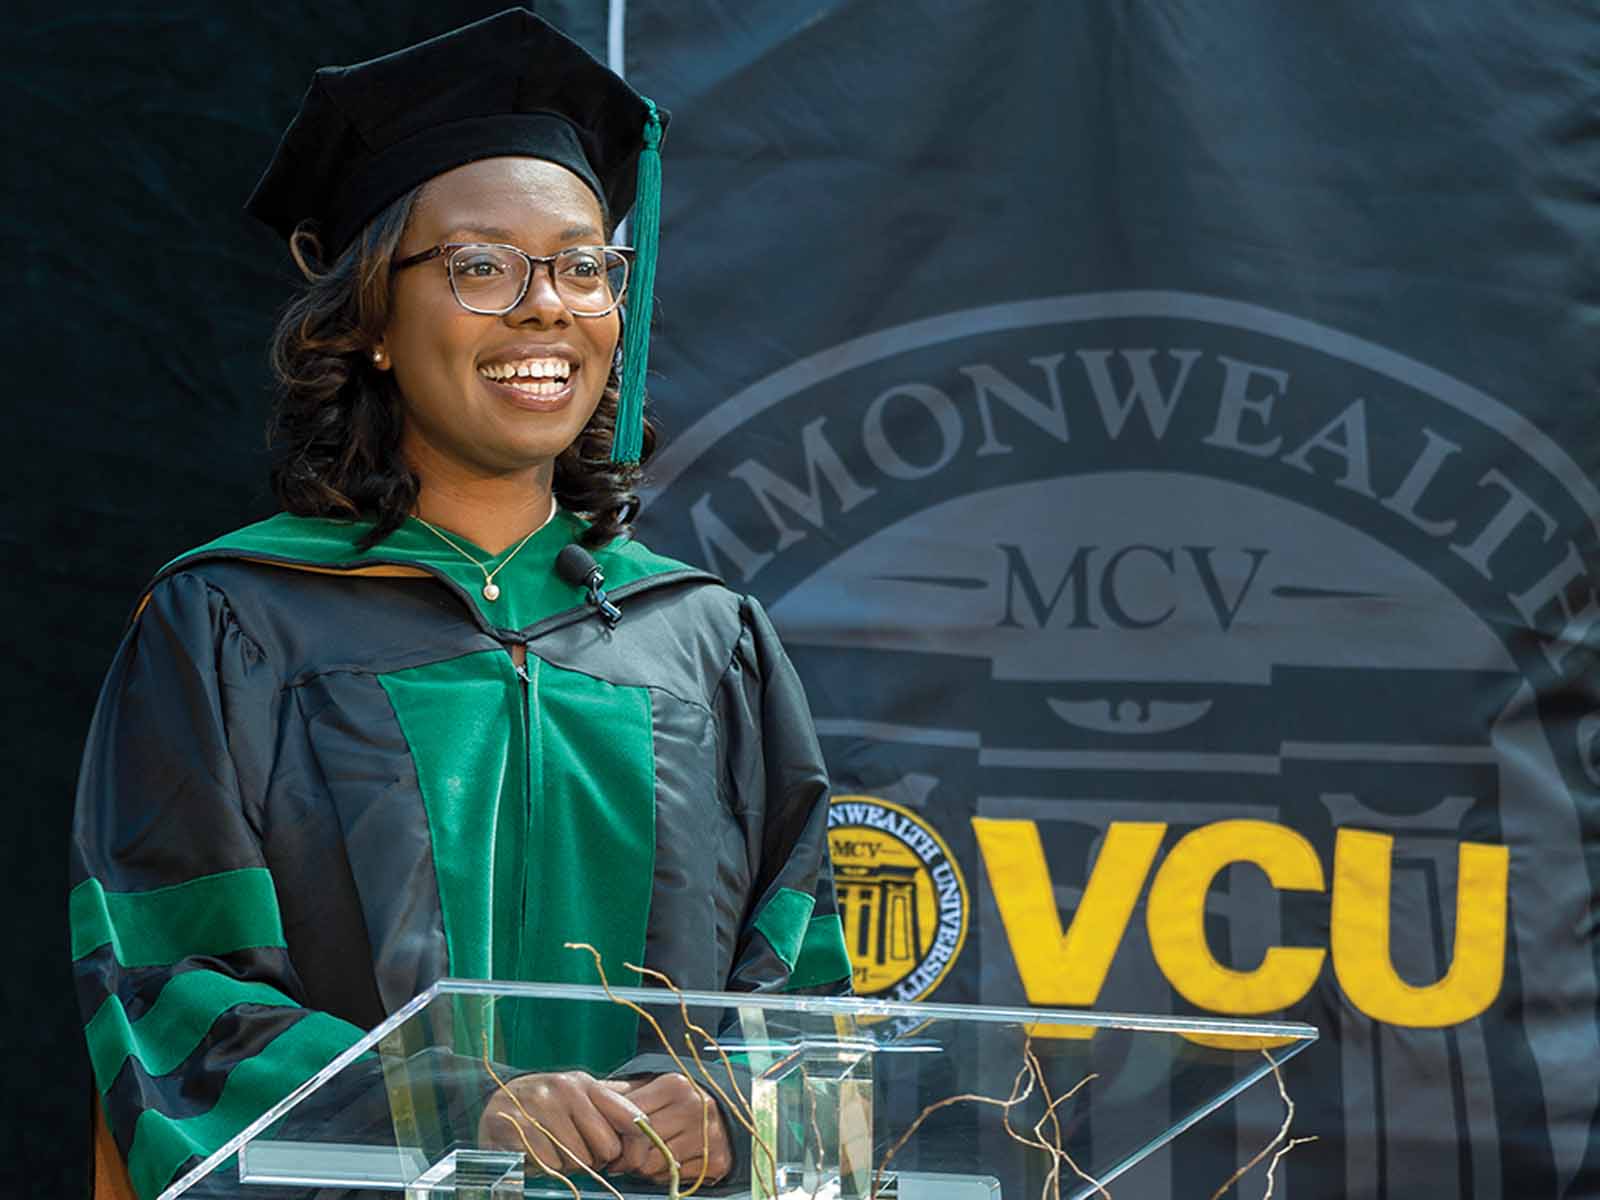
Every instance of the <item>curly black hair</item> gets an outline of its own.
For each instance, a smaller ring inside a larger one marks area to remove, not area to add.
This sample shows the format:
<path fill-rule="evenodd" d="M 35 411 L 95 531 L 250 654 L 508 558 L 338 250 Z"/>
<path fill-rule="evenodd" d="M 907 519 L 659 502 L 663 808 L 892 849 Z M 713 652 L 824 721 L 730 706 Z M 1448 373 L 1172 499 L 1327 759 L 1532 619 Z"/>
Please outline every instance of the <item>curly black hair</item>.
<path fill-rule="evenodd" d="M 321 266 L 321 248 L 314 231 L 304 226 L 291 237 L 290 252 L 307 283 L 284 310 L 273 333 L 269 355 L 280 388 L 268 432 L 273 455 L 270 483 L 281 506 L 294 515 L 367 519 L 374 525 L 359 544 L 369 550 L 394 532 L 415 508 L 421 482 L 400 454 L 402 423 L 398 391 L 390 373 L 377 370 L 369 357 L 387 324 L 391 300 L 391 265 L 422 187 L 417 187 L 375 216 L 330 267 Z M 628 532 L 639 507 L 637 492 L 642 467 L 654 450 L 657 432 L 646 419 L 640 464 L 616 464 L 609 459 L 621 383 L 614 363 L 597 409 L 575 441 L 555 460 L 553 490 L 559 504 L 591 522 L 582 540 L 591 549 Z"/>

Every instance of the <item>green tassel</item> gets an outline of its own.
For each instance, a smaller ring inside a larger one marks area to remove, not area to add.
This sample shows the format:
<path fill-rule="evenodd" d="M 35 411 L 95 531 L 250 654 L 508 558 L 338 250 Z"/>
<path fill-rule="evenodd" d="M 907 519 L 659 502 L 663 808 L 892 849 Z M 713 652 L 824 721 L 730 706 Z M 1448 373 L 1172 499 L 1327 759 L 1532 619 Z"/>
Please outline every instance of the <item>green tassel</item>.
<path fill-rule="evenodd" d="M 622 380 L 610 459 L 616 463 L 637 463 L 641 457 L 643 440 L 643 407 L 653 301 L 653 290 L 659 234 L 661 173 L 659 147 L 663 132 L 654 102 L 644 100 L 649 110 L 643 133 L 643 148 L 638 159 L 636 195 L 633 216 L 635 254 L 623 347 Z"/>

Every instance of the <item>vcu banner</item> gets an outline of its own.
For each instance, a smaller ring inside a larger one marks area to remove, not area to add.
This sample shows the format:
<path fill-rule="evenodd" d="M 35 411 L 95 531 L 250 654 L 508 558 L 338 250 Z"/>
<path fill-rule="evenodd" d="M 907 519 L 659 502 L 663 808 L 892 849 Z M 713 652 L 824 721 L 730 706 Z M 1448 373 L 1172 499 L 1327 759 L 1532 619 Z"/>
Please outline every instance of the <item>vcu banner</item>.
<path fill-rule="evenodd" d="M 707 564 L 768 604 L 805 678 L 837 786 L 832 840 L 860 991 L 887 996 L 1308 1020 L 1323 1038 L 1288 1071 L 1307 1145 L 1286 1160 L 1279 1196 L 1600 1196 L 1595 877 L 1600 795 L 1596 276 L 1600 27 L 1578 6 L 1029 3 L 633 3 L 611 8 L 633 81 L 672 110 L 653 399 L 667 446 L 655 463 L 643 537 L 656 549 Z M 1280 1120 L 1277 1098 L 1261 1088 L 1129 1176 L 1120 1196 L 1187 1197 L 1253 1152 Z"/>

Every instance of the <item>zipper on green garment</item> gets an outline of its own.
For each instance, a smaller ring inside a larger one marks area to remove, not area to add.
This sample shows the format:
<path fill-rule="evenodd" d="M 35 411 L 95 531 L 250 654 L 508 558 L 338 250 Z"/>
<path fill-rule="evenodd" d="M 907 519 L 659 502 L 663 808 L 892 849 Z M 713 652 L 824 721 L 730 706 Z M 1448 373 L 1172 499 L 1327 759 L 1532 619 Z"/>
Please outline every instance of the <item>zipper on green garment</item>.
<path fill-rule="evenodd" d="M 517 957 L 517 980 L 528 979 L 527 948 L 539 946 L 538 931 L 542 914 L 530 911 L 530 894 L 537 896 L 537 889 L 532 886 L 532 873 L 539 858 L 537 851 L 543 840 L 539 828 L 543 820 L 542 734 L 539 709 L 538 688 L 541 658 L 526 652 L 522 673 L 524 684 L 524 708 L 527 733 L 526 746 L 527 760 L 524 773 L 526 793 L 524 808 L 525 828 L 523 843 L 524 859 L 520 865 L 522 898 Z"/>
<path fill-rule="evenodd" d="M 513 663 L 515 673 L 521 681 L 524 753 L 526 758 L 524 773 L 523 816 L 525 831 L 531 826 L 531 812 L 533 801 L 531 766 L 533 760 L 534 720 L 536 702 L 533 693 L 535 678 L 528 670 L 526 651 L 523 664 Z M 524 839 L 523 862 L 514 865 L 520 871 L 518 917 L 518 927 L 510 979 L 521 980 L 524 974 L 523 965 L 524 949 L 527 943 L 526 926 L 528 891 L 527 863 L 529 858 L 529 848 Z M 517 1005 L 503 1034 L 507 1040 L 505 1051 L 509 1061 L 523 1041 L 520 1028 L 523 1020 L 524 1005 Z M 495 973 L 497 978 L 507 978 L 498 968 Z"/>

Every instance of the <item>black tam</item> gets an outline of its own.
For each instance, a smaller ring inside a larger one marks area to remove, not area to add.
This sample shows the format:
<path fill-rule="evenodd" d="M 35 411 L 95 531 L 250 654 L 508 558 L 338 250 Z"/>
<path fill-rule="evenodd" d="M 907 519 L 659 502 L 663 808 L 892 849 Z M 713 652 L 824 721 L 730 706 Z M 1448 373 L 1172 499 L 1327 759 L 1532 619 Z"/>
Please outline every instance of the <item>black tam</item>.
<path fill-rule="evenodd" d="M 366 222 L 417 184 L 465 163 L 496 156 L 529 156 L 556 162 L 583 178 L 601 201 L 609 221 L 620 220 L 634 203 L 638 161 L 653 105 L 571 39 L 526 9 L 513 8 L 430 40 L 363 63 L 318 69 L 275 155 L 247 203 L 246 210 L 287 238 L 302 221 L 313 221 L 329 259 L 344 249 Z"/>

